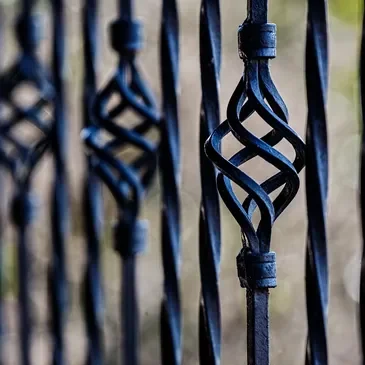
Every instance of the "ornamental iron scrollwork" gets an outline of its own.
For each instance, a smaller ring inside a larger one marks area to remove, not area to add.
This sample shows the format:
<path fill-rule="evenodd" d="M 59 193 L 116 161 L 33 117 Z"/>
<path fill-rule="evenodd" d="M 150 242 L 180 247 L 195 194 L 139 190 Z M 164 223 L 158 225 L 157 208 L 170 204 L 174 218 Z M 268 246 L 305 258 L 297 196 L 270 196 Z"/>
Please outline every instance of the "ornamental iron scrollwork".
<path fill-rule="evenodd" d="M 82 137 L 89 151 L 88 163 L 92 180 L 96 175 L 107 187 L 116 203 L 117 209 L 117 220 L 114 230 L 114 247 L 122 259 L 122 301 L 121 305 L 122 325 L 122 349 L 123 363 L 130 365 L 138 364 L 139 349 L 138 344 L 139 321 L 136 282 L 136 255 L 144 251 L 147 237 L 147 222 L 139 218 L 141 206 L 146 192 L 151 185 L 157 166 L 157 156 L 158 144 L 148 134 L 159 126 L 159 118 L 155 102 L 151 92 L 142 77 L 138 66 L 136 57 L 142 46 L 142 24 L 133 17 L 133 4 L 131 0 L 119 0 L 119 18 L 110 25 L 110 44 L 119 57 L 118 67 L 114 75 L 100 91 L 96 92 L 95 85 L 95 50 L 96 42 L 95 27 L 97 2 L 87 1 L 84 7 L 85 59 L 86 72 L 85 79 L 84 100 L 88 109 L 84 111 L 85 127 L 82 132 Z M 86 320 L 90 321 L 88 325 L 89 350 L 88 363 L 100 363 L 102 348 L 100 334 L 102 314 L 100 274 L 95 259 L 99 243 L 98 203 L 99 197 L 89 195 L 99 188 L 90 180 L 85 187 L 84 207 L 93 209 L 86 223 L 88 239 L 88 263 L 84 280 L 84 297 Z M 119 120 L 126 112 L 133 112 L 136 118 L 132 127 L 124 120 L 119 124 Z M 123 156 L 124 151 L 135 152 L 132 158 Z M 117 98 L 117 105 L 109 106 L 113 98 Z M 98 276 L 97 281 L 93 280 L 93 274 Z"/>
<path fill-rule="evenodd" d="M 299 188 L 299 180 L 298 173 L 303 169 L 305 161 L 305 145 L 299 136 L 288 124 L 288 114 L 287 109 L 271 78 L 269 68 L 269 59 L 276 57 L 276 25 L 267 23 L 267 0 L 248 1 L 248 17 L 238 29 L 239 56 L 243 59 L 245 68 L 243 76 L 240 80 L 229 102 L 227 110 L 227 119 L 216 128 L 205 144 L 206 154 L 218 169 L 217 184 L 218 190 L 224 202 L 241 228 L 243 247 L 237 257 L 237 269 L 241 286 L 246 288 L 247 304 L 247 357 L 249 365 L 260 365 L 269 364 L 269 324 L 268 304 L 269 288 L 276 287 L 276 260 L 275 253 L 270 251 L 271 235 L 274 222 L 294 198 Z M 268 178 L 262 183 L 258 183 L 239 167 L 255 157 L 260 157 L 277 168 L 279 172 Z M 273 129 L 259 139 L 245 127 L 244 123 L 255 112 Z M 223 156 L 221 150 L 222 139 L 231 134 L 245 147 L 228 159 Z M 274 147 L 285 138 L 292 146 L 295 152 L 295 156 L 292 162 Z M 232 181 L 249 195 L 242 204 L 233 190 Z M 256 227 L 253 222 L 253 214 L 257 208 L 260 213 L 260 220 Z M 272 199 L 269 195 L 274 192 L 278 194 Z"/>
<path fill-rule="evenodd" d="M 2 112 L 0 132 L 0 162 L 11 175 L 15 192 L 11 204 L 11 218 L 18 236 L 17 249 L 19 277 L 19 320 L 21 365 L 31 364 L 31 345 L 33 337 L 33 315 L 31 298 L 32 284 L 31 270 L 32 262 L 30 255 L 31 247 L 31 224 L 35 214 L 34 197 L 32 193 L 32 181 L 37 167 L 48 150 L 53 154 L 55 172 L 54 176 L 51 209 L 52 247 L 52 256 L 48 274 L 48 286 L 50 310 L 50 326 L 53 350 L 53 363 L 64 364 L 64 329 L 66 321 L 67 297 L 67 286 L 65 252 L 68 218 L 67 197 L 66 150 L 65 106 L 64 97 L 64 33 L 63 4 L 61 0 L 52 1 L 53 48 L 52 65 L 52 73 L 47 69 L 38 56 L 38 50 L 42 37 L 42 19 L 35 14 L 36 0 L 23 0 L 15 28 L 17 41 L 20 48 L 20 53 L 15 63 L 0 76 L 0 101 Z M 24 87 L 33 98 L 31 102 L 26 102 L 19 94 Z M 30 128 L 36 131 L 36 136 L 24 138 Z"/>

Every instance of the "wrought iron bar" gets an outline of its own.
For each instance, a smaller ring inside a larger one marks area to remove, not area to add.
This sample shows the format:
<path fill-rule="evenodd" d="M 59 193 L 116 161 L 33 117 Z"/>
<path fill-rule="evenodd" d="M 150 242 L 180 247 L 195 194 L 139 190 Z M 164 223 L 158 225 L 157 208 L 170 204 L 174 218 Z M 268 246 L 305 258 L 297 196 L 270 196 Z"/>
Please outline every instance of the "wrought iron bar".
<path fill-rule="evenodd" d="M 24 0 L 20 3 L 22 8 L 15 27 L 17 40 L 20 47 L 20 54 L 15 63 L 0 76 L 0 107 L 9 109 L 10 113 L 2 117 L 0 132 L 1 145 L 0 150 L 0 162 L 10 173 L 14 182 L 14 193 L 11 209 L 11 217 L 17 233 L 18 239 L 17 251 L 18 255 L 19 285 L 19 320 L 21 365 L 31 365 L 32 316 L 31 299 L 31 269 L 32 265 L 29 255 L 31 244 L 31 222 L 34 215 L 34 207 L 31 186 L 34 170 L 50 145 L 51 139 L 53 120 L 43 115 L 44 109 L 53 104 L 54 91 L 49 74 L 39 60 L 37 53 L 37 49 L 41 39 L 40 19 L 33 14 L 36 2 L 32 0 Z M 24 128 L 28 125 L 32 125 L 39 130 L 39 135 L 34 141 L 22 142 L 14 129 L 20 125 Z M 21 86 L 31 85 L 37 97 L 37 101 L 30 105 L 26 105 L 19 98 L 17 94 Z"/>
<path fill-rule="evenodd" d="M 52 227 L 52 260 L 49 267 L 48 278 L 49 302 L 51 309 L 51 328 L 53 347 L 53 359 L 52 361 L 54 365 L 61 365 L 66 363 L 65 342 L 65 330 L 68 301 L 66 264 L 65 251 L 69 226 L 68 188 L 68 184 L 66 168 L 67 158 L 67 125 L 66 121 L 65 82 L 65 6 L 63 0 L 52 0 L 53 38 L 53 58 L 52 62 L 53 68 L 53 79 L 55 95 L 54 100 L 54 121 L 51 144 L 54 161 L 54 179 L 52 197 L 51 215 Z"/>
<path fill-rule="evenodd" d="M 360 97 L 362 117 L 362 130 L 361 149 L 360 184 L 360 195 L 361 217 L 363 240 L 363 248 L 361 264 L 360 281 L 360 303 L 359 307 L 360 313 L 360 329 L 361 339 L 362 361 L 365 362 L 365 5 L 363 8 L 362 33 L 361 39 L 360 60 Z"/>
<path fill-rule="evenodd" d="M 136 255 L 144 250 L 147 232 L 147 222 L 138 219 L 144 195 L 151 183 L 157 166 L 157 152 L 158 146 L 147 134 L 159 124 L 159 118 L 154 100 L 151 93 L 142 78 L 136 62 L 136 55 L 142 45 L 142 24 L 133 19 L 132 4 L 131 0 L 119 0 L 120 17 L 112 23 L 110 29 L 111 45 L 119 56 L 119 63 L 116 73 L 108 83 L 96 96 L 92 109 L 95 122 L 84 129 L 84 139 L 92 155 L 90 161 L 95 172 L 111 192 L 116 202 L 118 210 L 118 219 L 115 229 L 115 248 L 121 257 L 122 261 L 122 339 L 123 364 L 131 365 L 138 364 L 138 332 L 139 322 L 135 272 L 136 268 Z M 118 124 L 118 118 L 128 110 L 134 112 L 138 118 L 135 126 L 129 128 Z M 119 157 L 119 153 L 131 148 L 138 151 L 137 155 L 130 162 L 127 158 Z M 119 103 L 113 107 L 109 107 L 108 103 L 115 94 L 119 99 Z M 102 131 L 110 134 L 110 139 L 103 141 Z"/>
<path fill-rule="evenodd" d="M 220 171 L 217 178 L 217 186 L 223 200 L 241 228 L 243 248 L 237 257 L 237 268 L 241 286 L 246 288 L 247 302 L 247 356 L 249 365 L 262 365 L 269 364 L 269 327 L 268 300 L 269 288 L 276 287 L 276 265 L 275 253 L 270 251 L 271 235 L 273 223 L 294 198 L 299 188 L 299 179 L 298 174 L 304 166 L 304 143 L 288 124 L 288 113 L 285 104 L 274 85 L 269 72 L 269 59 L 276 57 L 276 26 L 267 22 L 267 0 L 250 0 L 248 4 L 247 18 L 238 30 L 239 46 L 239 53 L 244 62 L 245 70 L 230 100 L 227 110 L 227 119 L 211 135 L 205 145 L 207 155 Z M 277 168 L 280 171 L 260 184 L 238 167 L 255 157 L 260 157 Z M 255 111 L 273 129 L 261 138 L 254 136 L 243 124 Z M 221 142 L 230 132 L 245 147 L 228 159 L 223 156 L 220 151 Z M 295 157 L 292 162 L 274 147 L 284 138 L 294 147 Z M 232 181 L 249 195 L 242 204 L 233 190 Z M 258 208 L 260 212 L 260 220 L 256 228 L 252 220 L 253 213 Z M 272 200 L 270 194 L 275 191 L 279 193 Z"/>
<path fill-rule="evenodd" d="M 328 77 L 328 58 L 326 1 L 308 0 L 306 55 L 306 78 L 308 113 L 307 119 L 306 148 L 306 188 L 308 219 L 308 233 L 306 257 L 306 292 L 308 331 L 308 343 L 306 357 L 306 364 L 323 365 L 328 364 L 326 331 L 327 323 L 328 299 L 328 275 L 327 252 L 326 225 L 327 196 L 328 192 L 328 160 L 326 114 L 326 108 Z"/>
<path fill-rule="evenodd" d="M 216 169 L 206 156 L 204 150 L 204 143 L 220 122 L 219 95 L 219 80 L 221 57 L 221 48 L 220 9 L 219 0 L 202 0 L 200 12 L 200 57 L 202 100 L 200 119 L 200 161 L 201 177 L 202 199 L 200 215 L 199 236 L 199 249 L 201 284 L 201 292 L 199 316 L 199 330 L 200 346 L 199 350 L 200 364 L 220 365 L 221 349 L 221 328 L 220 305 L 218 281 L 220 260 L 221 238 L 219 198 L 216 182 Z"/>
<path fill-rule="evenodd" d="M 98 178 L 93 168 L 93 163 L 96 157 L 88 155 L 86 158 L 87 168 L 84 179 L 83 204 L 85 235 L 87 255 L 87 259 L 83 282 L 83 292 L 82 294 L 86 328 L 88 341 L 87 365 L 101 365 L 103 362 L 103 347 L 102 328 L 104 321 L 104 309 L 102 283 L 102 277 L 100 264 L 101 253 L 102 217 L 102 203 L 101 186 Z M 83 7 L 84 75 L 83 110 L 83 114 L 84 128 L 96 126 L 96 122 L 92 108 L 97 92 L 97 44 L 98 26 L 97 22 L 98 6 L 98 0 L 85 0 Z"/>
<path fill-rule="evenodd" d="M 180 181 L 180 156 L 178 114 L 178 88 L 179 66 L 179 29 L 177 7 L 176 0 L 164 0 L 162 7 L 162 17 L 160 47 L 162 82 L 162 108 L 161 141 L 159 158 L 162 190 L 162 254 L 164 274 L 164 295 L 161 310 L 161 343 L 162 363 L 166 365 L 176 365 L 181 364 L 181 311 L 179 287 L 180 265 L 180 242 L 181 236 L 179 187 Z"/>
<path fill-rule="evenodd" d="M 7 177 L 6 169 L 2 166 L 0 161 L 0 202 L 1 200 L 0 207 L 0 365 L 2 365 L 6 362 L 5 353 L 6 355 L 4 339 L 6 335 L 6 327 L 7 323 L 4 303 L 5 295 L 5 271 L 4 246 L 5 230 L 7 221 L 6 212 L 6 197 L 5 192 Z M 4 13 L 4 8 L 3 4 L 0 4 L 0 49 L 3 49 L 3 55 L 6 51 L 5 48 L 5 28 L 4 23 L 5 18 Z M 2 73 L 4 69 L 4 55 L 0 59 L 0 73 Z M 3 111 L 0 103 L 0 120 L 2 123 L 3 115 Z"/>

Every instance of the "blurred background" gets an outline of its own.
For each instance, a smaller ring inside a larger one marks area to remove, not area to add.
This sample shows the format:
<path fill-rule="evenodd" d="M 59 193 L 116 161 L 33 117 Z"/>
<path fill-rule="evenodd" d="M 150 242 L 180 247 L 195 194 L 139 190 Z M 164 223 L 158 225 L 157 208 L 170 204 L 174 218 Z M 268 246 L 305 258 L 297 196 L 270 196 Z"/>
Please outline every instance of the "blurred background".
<path fill-rule="evenodd" d="M 329 261 L 331 277 L 328 338 L 331 365 L 360 364 L 356 317 L 357 313 L 360 252 L 360 235 L 358 195 L 359 138 L 358 75 L 357 71 L 361 10 L 359 0 L 329 0 L 330 74 L 328 117 L 330 160 L 330 184 L 328 214 Z M 179 5 L 181 21 L 181 75 L 180 126 L 182 155 L 181 166 L 182 173 L 181 186 L 183 233 L 182 238 L 182 270 L 181 285 L 184 316 L 184 341 L 183 364 L 198 364 L 198 301 L 200 288 L 198 258 L 198 223 L 200 188 L 198 157 L 200 90 L 199 55 L 199 0 L 180 0 Z M 304 363 L 306 327 L 304 268 L 306 233 L 305 189 L 303 184 L 297 197 L 274 226 L 272 246 L 278 255 L 278 287 L 271 291 L 271 350 L 272 364 L 293 365 Z M 71 188 L 71 234 L 67 249 L 71 299 L 67 333 L 68 360 L 72 365 L 85 364 L 85 331 L 80 302 L 80 283 L 85 255 L 80 199 L 82 178 L 84 171 L 84 151 L 80 142 L 82 77 L 81 1 L 67 0 L 67 69 L 69 141 L 69 169 Z M 306 106 L 304 69 L 305 26 L 306 10 L 305 1 L 295 0 L 270 1 L 269 21 L 278 24 L 278 45 L 277 58 L 271 62 L 272 76 L 289 109 L 291 126 L 304 138 L 306 121 Z M 159 329 L 159 307 L 162 295 L 162 266 L 160 254 L 160 207 L 159 182 L 157 178 L 145 201 L 144 216 L 151 221 L 148 250 L 139 260 L 138 274 L 140 298 L 142 365 L 160 364 Z M 240 248 L 240 230 L 222 203 L 222 263 L 220 280 L 223 334 L 222 364 L 242 364 L 246 362 L 245 293 L 237 279 L 235 258 Z M 49 197 L 52 165 L 49 156 L 41 163 L 34 181 L 34 189 L 39 199 L 39 214 L 34 226 L 33 257 L 33 292 L 35 332 L 33 350 L 34 363 L 41 365 L 50 362 L 50 339 L 47 326 L 46 273 L 50 248 L 49 229 Z M 105 193 L 105 230 L 103 242 L 103 265 L 106 313 L 105 328 L 106 365 L 119 364 L 119 312 L 120 262 L 111 244 L 111 232 L 115 208 L 111 198 Z M 221 112 L 223 121 L 227 103 L 242 73 L 243 65 L 237 54 L 237 27 L 246 17 L 246 1 L 222 1 L 222 33 Z M 1 276 L 5 290 L 1 293 L 6 315 L 6 364 L 17 365 L 17 278 L 15 234 L 8 224 L 3 241 L 5 266 Z M 146 46 L 138 59 L 145 75 L 160 102 L 159 34 L 161 2 L 153 0 L 136 0 L 137 14 L 145 23 Z M 107 26 L 116 14 L 116 0 L 102 0 L 100 6 L 99 85 L 103 86 L 114 71 L 117 60 L 109 46 Z M 4 41 L 0 53 L 0 64 L 5 67 L 13 62 L 18 50 L 12 30 L 19 3 L 13 0 L 0 0 L 3 19 L 1 34 Z M 247 164 L 246 170 L 260 181 L 274 171 L 262 161 L 255 160 Z M 45 35 L 50 34 L 49 4 L 42 0 L 37 9 L 43 16 Z M 263 122 L 253 115 L 248 123 L 249 129 L 261 136 L 266 129 Z M 239 146 L 233 138 L 227 138 L 223 145 L 224 155 L 231 156 Z M 50 59 L 50 40 L 46 36 L 40 53 L 46 64 Z M 292 158 L 294 152 L 284 143 L 278 148 Z M 25 90 L 23 97 L 31 97 Z M 12 191 L 8 183 L 5 191 Z"/>

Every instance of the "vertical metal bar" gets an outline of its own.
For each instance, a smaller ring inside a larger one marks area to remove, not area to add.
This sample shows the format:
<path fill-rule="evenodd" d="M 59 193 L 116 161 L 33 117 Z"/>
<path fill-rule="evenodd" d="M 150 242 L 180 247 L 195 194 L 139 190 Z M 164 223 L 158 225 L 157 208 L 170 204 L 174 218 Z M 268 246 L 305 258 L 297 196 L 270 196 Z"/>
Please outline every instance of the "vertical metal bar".
<path fill-rule="evenodd" d="M 0 296 L 1 294 L 0 301 L 0 365 L 2 365 L 6 363 L 5 353 L 4 338 L 6 336 L 5 323 L 6 316 L 4 302 L 5 297 L 4 276 L 4 266 L 5 262 L 4 257 L 4 243 L 6 225 L 7 221 L 6 210 L 7 200 L 5 195 L 7 172 L 5 168 L 0 163 Z M 2 51 L 2 55 L 0 58 L 0 72 L 3 73 L 4 63 L 4 53 L 6 52 L 5 45 L 5 28 L 4 24 L 5 20 L 4 9 L 4 5 L 0 3 L 0 48 Z M 3 109 L 0 102 L 0 117 L 3 122 Z"/>
<path fill-rule="evenodd" d="M 200 119 L 200 164 L 202 197 L 199 230 L 199 250 L 201 285 L 201 292 L 199 316 L 199 334 L 200 344 L 199 349 L 200 365 L 220 365 L 221 349 L 221 330 L 220 303 L 218 281 L 220 261 L 221 239 L 219 197 L 216 184 L 216 169 L 206 156 L 204 150 L 204 143 L 220 122 L 219 95 L 219 82 L 221 58 L 221 43 L 220 10 L 219 0 L 202 0 L 200 12 L 200 58 L 202 101 Z"/>
<path fill-rule="evenodd" d="M 307 148 L 306 189 L 308 220 L 308 233 L 306 259 L 306 291 L 308 330 L 308 343 L 306 357 L 306 364 L 319 365 L 324 365 L 328 363 L 326 330 L 327 326 L 328 298 L 328 273 L 326 227 L 328 184 L 328 159 L 326 113 L 327 90 L 328 80 L 328 59 L 326 0 L 308 0 L 306 55 L 306 79 L 308 111 L 306 140 Z"/>
<path fill-rule="evenodd" d="M 101 186 L 93 168 L 93 161 L 95 157 L 89 155 L 86 157 L 87 167 L 84 179 L 83 204 L 83 210 L 87 256 L 86 266 L 83 281 L 83 292 L 82 294 L 88 345 L 86 365 L 99 365 L 103 364 L 103 341 L 102 330 L 104 319 L 104 309 L 102 285 L 101 264 L 101 252 L 102 218 L 102 203 Z M 83 118 L 84 128 L 95 126 L 95 119 L 93 111 L 93 103 L 95 99 L 97 91 L 96 81 L 97 75 L 97 48 L 98 26 L 97 16 L 98 12 L 98 0 L 84 0 L 83 9 L 84 72 L 83 111 Z"/>
<path fill-rule="evenodd" d="M 139 362 L 139 345 L 138 347 L 139 339 L 139 312 L 137 296 L 136 279 L 136 258 L 134 254 L 133 256 L 125 257 L 122 261 L 122 316 L 123 336 L 124 364 L 137 365 Z"/>
<path fill-rule="evenodd" d="M 161 311 L 161 342 L 162 364 L 167 365 L 176 365 L 181 364 L 181 310 L 179 288 L 180 266 L 180 241 L 181 237 L 180 216 L 180 200 L 179 196 L 180 162 L 179 132 L 178 119 L 178 89 L 179 67 L 179 32 L 177 6 L 175 0 L 163 0 L 160 49 L 162 82 L 162 112 L 161 139 L 159 159 L 162 189 L 162 254 L 164 274 L 164 294 Z"/>
<path fill-rule="evenodd" d="M 19 279 L 19 296 L 18 298 L 20 306 L 19 324 L 20 326 L 20 343 L 21 365 L 31 365 L 31 346 L 32 334 L 31 311 L 30 288 L 29 282 L 31 270 L 31 262 L 29 258 L 30 232 L 29 233 L 30 228 L 28 222 L 18 222 L 17 231 L 18 229 L 18 257 Z"/>
<path fill-rule="evenodd" d="M 119 8 L 120 16 L 125 19 L 132 19 L 133 17 L 134 12 L 132 0 L 119 0 Z"/>
<path fill-rule="evenodd" d="M 54 103 L 54 122 L 52 138 L 51 142 L 54 161 L 54 171 L 55 175 L 52 196 L 51 219 L 52 217 L 52 259 L 49 270 L 49 289 L 51 312 L 51 326 L 53 345 L 53 365 L 61 365 L 66 363 L 65 350 L 65 332 L 67 308 L 68 300 L 65 249 L 69 227 L 68 202 L 68 185 L 66 169 L 67 153 L 67 134 L 66 111 L 64 79 L 65 75 L 65 9 L 63 0 L 52 0 L 53 34 L 53 78 L 55 94 Z"/>
<path fill-rule="evenodd" d="M 246 290 L 247 310 L 247 353 L 248 365 L 261 365 L 270 363 L 269 358 L 269 314 L 268 310 L 269 298 L 269 292 L 267 288 L 266 289 Z"/>
<path fill-rule="evenodd" d="M 29 258 L 29 252 L 31 244 L 30 221 L 30 190 L 29 181 L 23 183 L 18 185 L 18 189 L 12 203 L 12 219 L 17 232 L 18 240 L 17 251 L 18 249 L 19 291 L 18 297 L 19 309 L 20 352 L 20 360 L 22 365 L 31 365 L 31 344 L 33 328 L 32 319 L 31 296 L 31 270 L 32 264 Z M 22 9 L 17 21 L 17 35 L 18 41 L 22 47 L 22 51 L 25 56 L 33 57 L 36 50 L 37 43 L 35 39 L 34 29 L 35 23 L 33 16 L 34 1 L 30 0 L 22 0 Z M 12 89 L 6 90 L 4 79 L 7 76 L 3 76 L 3 98 L 9 97 Z M 9 73 L 9 78 L 13 77 L 16 79 L 17 76 L 12 69 Z"/>
<path fill-rule="evenodd" d="M 362 363 L 365 363 L 365 6 L 363 6 L 362 33 L 361 37 L 360 60 L 359 69 L 360 67 L 360 97 L 361 107 L 362 129 L 361 147 L 360 183 L 360 197 L 361 217 L 363 240 L 363 249 L 361 262 L 360 283 L 360 303 L 359 307 L 360 315 L 360 327 L 361 341 L 362 359 Z"/>
<path fill-rule="evenodd" d="M 24 14 L 26 17 L 30 16 L 32 11 L 34 8 L 35 0 L 22 0 L 22 6 Z"/>
<path fill-rule="evenodd" d="M 269 318 L 269 288 L 246 288 L 247 323 L 247 365 L 265 365 L 270 363 Z M 247 22 L 254 24 L 263 24 L 267 23 L 268 4 L 268 0 L 248 0 L 247 5 L 247 11 L 248 15 Z"/>
<path fill-rule="evenodd" d="M 247 0 L 247 22 L 253 23 L 256 24 L 262 24 L 267 23 L 268 17 L 267 19 L 268 9 L 268 0 Z"/>

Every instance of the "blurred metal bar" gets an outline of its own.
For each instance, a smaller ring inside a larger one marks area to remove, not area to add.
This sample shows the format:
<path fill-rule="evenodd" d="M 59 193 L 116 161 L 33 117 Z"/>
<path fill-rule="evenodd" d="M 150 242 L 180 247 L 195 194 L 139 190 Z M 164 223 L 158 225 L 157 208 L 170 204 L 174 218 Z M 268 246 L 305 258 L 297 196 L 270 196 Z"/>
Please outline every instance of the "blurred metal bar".
<path fill-rule="evenodd" d="M 86 363 L 88 365 L 100 365 L 104 364 L 103 343 L 104 305 L 102 284 L 101 261 L 101 252 L 103 221 L 103 213 L 101 184 L 93 168 L 94 156 L 86 155 L 86 171 L 84 176 L 83 197 L 84 235 L 86 243 L 86 265 L 83 280 L 82 296 L 88 344 Z M 83 9 L 84 74 L 83 105 L 83 122 L 84 128 L 95 126 L 96 122 L 93 110 L 93 103 L 95 99 L 97 91 L 97 42 L 99 30 L 98 23 L 98 0 L 84 0 Z"/>
<path fill-rule="evenodd" d="M 363 248 L 361 264 L 360 281 L 360 304 L 359 308 L 360 316 L 360 329 L 361 339 L 362 363 L 365 364 L 365 126 L 365 55 L 365 7 L 363 4 L 363 12 L 361 42 L 359 66 L 360 72 L 360 94 L 362 125 L 361 153 L 360 158 L 361 158 L 360 173 L 360 197 L 361 217 L 363 240 Z"/>
<path fill-rule="evenodd" d="M 137 55 L 142 46 L 142 24 L 132 17 L 132 3 L 128 1 L 120 1 L 120 11 L 119 18 L 110 24 L 110 46 L 117 52 L 119 59 L 118 66 L 114 75 L 103 89 L 99 91 L 94 98 L 87 101 L 90 105 L 90 116 L 94 122 L 84 126 L 83 137 L 90 154 L 89 161 L 94 172 L 111 192 L 117 207 L 117 220 L 114 229 L 114 246 L 121 259 L 121 315 L 122 319 L 121 334 L 122 363 L 126 365 L 137 365 L 139 361 L 139 317 L 136 275 L 136 255 L 144 251 L 147 238 L 147 224 L 139 216 L 144 197 L 153 180 L 157 165 L 157 157 L 158 143 L 153 141 L 148 134 L 159 125 L 159 118 L 153 96 L 142 77 L 137 64 Z M 137 122 L 133 128 L 123 126 L 123 114 L 128 111 L 133 113 Z M 137 153 L 130 162 L 120 153 L 131 148 Z M 115 94 L 121 99 L 116 106 L 109 107 L 108 103 Z M 97 308 L 93 307 L 89 315 L 95 318 Z M 105 132 L 109 134 L 111 140 L 105 140 L 101 135 Z M 97 294 L 94 286 L 93 297 Z M 95 74 L 88 76 L 94 80 Z M 86 59 L 91 55 L 85 54 Z M 96 303 L 96 297 L 92 300 Z M 98 309 L 101 310 L 100 302 Z"/>
<path fill-rule="evenodd" d="M 52 73 L 55 93 L 54 102 L 54 124 L 52 134 L 52 150 L 54 162 L 54 179 L 53 184 L 51 214 L 52 236 L 52 259 L 50 264 L 48 281 L 49 285 L 49 301 L 51 309 L 51 328 L 53 347 L 53 359 L 52 361 L 54 365 L 62 365 L 67 363 L 65 349 L 65 333 L 67 317 L 68 297 L 68 292 L 65 251 L 68 238 L 69 228 L 69 198 L 67 173 L 68 137 L 68 128 L 66 120 L 65 78 L 65 5 L 63 0 L 52 0 L 53 42 Z"/>
<path fill-rule="evenodd" d="M 162 190 L 162 256 L 164 275 L 164 287 L 161 311 L 161 342 L 162 364 L 167 365 L 180 365 L 182 360 L 181 337 L 181 309 L 179 288 L 180 268 L 180 244 L 181 238 L 179 186 L 180 182 L 180 153 L 178 103 L 179 59 L 179 31 L 177 5 L 175 0 L 163 0 L 162 11 L 162 20 L 160 37 L 160 57 L 162 80 L 162 111 L 161 142 L 159 159 Z"/>
<path fill-rule="evenodd" d="M 36 1 L 23 1 L 15 27 L 15 32 L 19 48 L 19 55 L 14 64 L 3 72 L 0 77 L 0 108 L 7 107 L 14 113 L 8 119 L 2 118 L 2 126 L 0 136 L 0 162 L 3 168 L 7 169 L 13 179 L 13 195 L 11 199 L 11 218 L 17 234 L 18 278 L 19 286 L 18 303 L 19 307 L 20 361 L 21 365 L 31 365 L 31 351 L 33 332 L 31 296 L 32 290 L 32 261 L 30 257 L 32 242 L 32 221 L 35 212 L 31 186 L 35 169 L 49 147 L 51 140 L 50 132 L 53 121 L 43 120 L 43 108 L 52 103 L 54 95 L 53 87 L 50 81 L 49 74 L 42 64 L 36 52 L 41 41 L 42 33 L 40 18 L 33 14 Z M 21 142 L 18 135 L 13 131 L 14 127 L 22 126 L 25 130 L 29 123 L 39 130 L 39 136 L 33 141 Z M 30 84 L 37 100 L 31 105 L 23 105 L 23 101 L 16 97 L 16 92 L 22 87 Z"/>
<path fill-rule="evenodd" d="M 199 349 L 200 365 L 220 365 L 221 351 L 221 328 L 220 303 L 218 281 L 220 265 L 221 243 L 220 211 L 219 202 L 219 197 L 216 184 L 216 169 L 206 156 L 204 150 L 204 143 L 220 122 L 219 93 L 219 82 L 221 58 L 221 42 L 220 9 L 219 0 L 202 0 L 200 11 L 200 65 L 202 96 L 200 119 L 200 166 L 202 197 L 200 212 L 199 237 L 199 250 L 201 285 L 201 293 L 199 315 L 199 336 L 200 344 Z"/>

